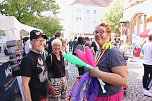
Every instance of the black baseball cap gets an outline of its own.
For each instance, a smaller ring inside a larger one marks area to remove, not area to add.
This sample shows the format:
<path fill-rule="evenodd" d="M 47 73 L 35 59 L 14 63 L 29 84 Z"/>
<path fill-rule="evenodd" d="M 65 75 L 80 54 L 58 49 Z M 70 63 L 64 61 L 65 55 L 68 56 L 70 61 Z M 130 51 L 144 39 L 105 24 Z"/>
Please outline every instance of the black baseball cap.
<path fill-rule="evenodd" d="M 40 31 L 36 30 L 32 30 L 30 33 L 30 40 L 37 39 L 41 37 L 42 37 L 47 40 L 47 36 L 41 33 Z"/>

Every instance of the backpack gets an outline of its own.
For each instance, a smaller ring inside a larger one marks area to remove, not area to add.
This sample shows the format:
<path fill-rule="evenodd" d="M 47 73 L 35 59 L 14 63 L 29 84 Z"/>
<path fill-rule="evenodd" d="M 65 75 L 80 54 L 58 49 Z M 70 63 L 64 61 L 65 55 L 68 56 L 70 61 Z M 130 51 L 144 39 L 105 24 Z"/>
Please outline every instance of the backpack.
<path fill-rule="evenodd" d="M 50 58 L 50 64 L 52 64 L 52 54 L 49 54 Z"/>

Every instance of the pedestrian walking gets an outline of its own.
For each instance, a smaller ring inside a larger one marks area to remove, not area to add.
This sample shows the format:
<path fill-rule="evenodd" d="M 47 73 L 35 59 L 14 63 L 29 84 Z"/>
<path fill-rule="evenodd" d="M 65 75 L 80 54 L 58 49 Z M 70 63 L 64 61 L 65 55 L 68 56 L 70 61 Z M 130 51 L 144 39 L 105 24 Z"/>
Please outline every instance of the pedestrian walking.
<path fill-rule="evenodd" d="M 91 44 L 91 49 L 94 55 L 96 54 L 97 50 L 97 46 L 95 41 L 93 40 Z"/>
<path fill-rule="evenodd" d="M 65 39 L 60 40 L 62 41 L 62 44 L 61 51 L 63 55 L 66 53 L 67 53 L 66 50 L 68 45 L 68 41 Z M 69 65 L 67 60 L 65 59 L 64 58 L 65 69 L 66 77 L 68 82 L 69 77 L 69 73 L 68 69 Z"/>
<path fill-rule="evenodd" d="M 30 33 L 30 38 L 31 48 L 28 54 L 24 56 L 22 61 L 21 64 L 20 70 L 22 79 L 22 90 L 24 95 L 25 101 L 47 101 L 48 97 L 49 86 L 47 76 L 47 66 L 46 66 L 44 58 L 41 52 L 44 50 L 45 40 L 48 38 L 39 31 L 37 30 L 32 30 Z"/>
<path fill-rule="evenodd" d="M 75 37 L 73 43 L 73 49 L 72 54 L 75 55 L 76 55 L 74 52 L 77 45 L 77 37 Z"/>
<path fill-rule="evenodd" d="M 95 40 L 99 46 L 100 48 L 97 55 L 96 60 L 96 64 L 98 68 L 93 68 L 95 69 L 90 70 L 90 74 L 92 77 L 96 77 L 100 79 L 105 82 L 104 89 L 105 87 L 106 92 L 103 92 L 100 86 L 99 87 L 98 94 L 96 100 L 97 101 L 122 101 L 123 95 L 123 85 L 125 85 L 128 79 L 127 66 L 126 60 L 124 58 L 123 53 L 120 49 L 116 48 L 106 49 L 102 45 L 110 42 L 111 31 L 108 25 L 104 23 L 102 23 L 96 27 L 94 33 Z"/>
<path fill-rule="evenodd" d="M 78 49 L 82 51 L 84 51 L 85 46 L 83 37 L 78 37 L 78 40 L 77 45 L 74 51 L 75 55 Z M 83 66 L 79 66 L 77 65 L 78 70 L 79 74 L 79 76 L 83 75 L 85 73 L 84 66 L 82 67 Z"/>
<path fill-rule="evenodd" d="M 73 43 L 71 39 L 70 38 L 69 45 L 69 52 L 73 50 L 72 49 Z"/>
<path fill-rule="evenodd" d="M 49 55 L 48 56 L 46 59 L 46 63 L 48 68 L 48 76 L 50 83 L 51 86 L 53 91 L 49 94 L 49 101 L 66 101 L 66 97 L 67 85 L 67 81 L 65 72 L 65 68 L 64 59 L 63 55 L 61 51 L 62 43 L 60 39 L 54 39 L 52 42 L 52 53 Z M 51 93 L 54 92 L 56 93 Z"/>
<path fill-rule="evenodd" d="M 144 44 L 142 48 L 142 51 L 144 55 L 143 64 L 144 68 L 143 83 L 143 87 L 145 90 L 144 91 L 144 95 L 151 96 L 152 98 L 152 94 L 149 90 L 151 89 L 148 87 L 150 81 L 152 80 L 152 34 L 150 35 L 149 36 L 149 41 L 145 43 Z"/>

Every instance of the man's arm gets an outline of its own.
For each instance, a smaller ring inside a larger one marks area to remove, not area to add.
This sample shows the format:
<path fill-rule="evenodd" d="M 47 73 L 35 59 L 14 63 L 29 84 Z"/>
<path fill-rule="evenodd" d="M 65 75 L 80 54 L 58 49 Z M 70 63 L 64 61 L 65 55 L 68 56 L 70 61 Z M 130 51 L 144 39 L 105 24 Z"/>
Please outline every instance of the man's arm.
<path fill-rule="evenodd" d="M 22 87 L 23 93 L 25 100 L 26 101 L 32 101 L 31 97 L 30 88 L 29 90 L 29 85 L 30 77 L 22 76 Z"/>

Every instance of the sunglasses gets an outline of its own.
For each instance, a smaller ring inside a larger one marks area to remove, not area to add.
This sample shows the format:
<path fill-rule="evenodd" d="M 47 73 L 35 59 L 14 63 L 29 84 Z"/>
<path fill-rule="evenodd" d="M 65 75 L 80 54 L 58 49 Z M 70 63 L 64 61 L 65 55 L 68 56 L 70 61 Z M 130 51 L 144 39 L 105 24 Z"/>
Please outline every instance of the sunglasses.
<path fill-rule="evenodd" d="M 99 34 L 98 33 L 102 35 L 103 34 L 106 32 L 106 30 L 105 32 L 102 28 L 101 30 L 96 30 L 92 33 L 95 35 Z"/>

